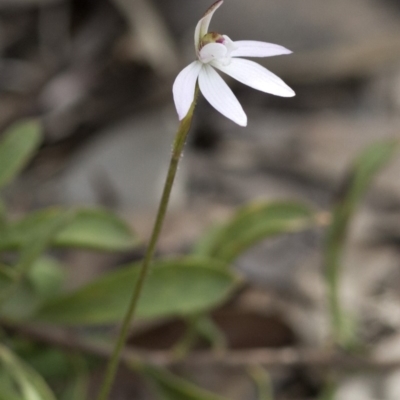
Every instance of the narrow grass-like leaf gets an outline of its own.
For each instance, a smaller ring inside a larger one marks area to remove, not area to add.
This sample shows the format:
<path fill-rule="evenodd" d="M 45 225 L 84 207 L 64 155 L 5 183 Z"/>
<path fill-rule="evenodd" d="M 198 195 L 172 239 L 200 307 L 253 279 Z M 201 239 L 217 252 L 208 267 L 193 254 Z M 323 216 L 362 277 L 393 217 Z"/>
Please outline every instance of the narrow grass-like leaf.
<path fill-rule="evenodd" d="M 18 393 L 17 389 L 14 382 L 13 381 L 7 372 L 4 368 L 0 368 L 0 400 L 24 400 L 22 397 L 21 393 Z"/>
<path fill-rule="evenodd" d="M 339 191 L 333 213 L 332 222 L 328 230 L 325 246 L 325 259 L 326 275 L 329 292 L 329 302 L 331 311 L 332 321 L 335 339 L 342 345 L 348 345 L 354 335 L 354 329 L 349 330 L 348 317 L 342 311 L 339 302 L 339 283 L 343 251 L 345 244 L 349 225 L 352 217 L 375 176 L 393 157 L 399 148 L 399 142 L 396 140 L 385 140 L 371 145 L 360 154 L 353 164 L 342 186 Z"/>
<path fill-rule="evenodd" d="M 148 366 L 143 366 L 137 369 L 146 377 L 152 381 L 161 399 L 166 400 L 227 400 L 226 398 L 212 393 L 199 387 L 192 383 L 184 379 L 177 376 L 166 370 Z"/>
<path fill-rule="evenodd" d="M 54 395 L 44 380 L 36 371 L 26 364 L 8 349 L 4 346 L 0 345 L 0 361 L 9 375 L 13 380 L 21 393 L 21 398 L 24 400 L 56 400 Z"/>
<path fill-rule="evenodd" d="M 9 183 L 24 167 L 34 154 L 38 148 L 42 138 L 41 129 L 39 122 L 31 120 L 17 123 L 11 126 L 0 142 L 0 188 Z"/>
<path fill-rule="evenodd" d="M 215 227 L 200 240 L 195 249 L 194 253 L 198 255 L 210 257 L 218 259 L 227 263 L 231 262 L 242 253 L 262 240 L 279 234 L 296 232 L 300 230 L 307 229 L 313 225 L 313 213 L 308 207 L 300 203 L 286 202 L 274 202 L 272 203 L 256 203 L 244 206 L 226 223 L 218 227 Z"/>
<path fill-rule="evenodd" d="M 258 395 L 258 400 L 273 400 L 274 396 L 273 397 L 273 392 L 272 381 L 269 373 L 261 366 L 254 366 L 248 368 L 248 372 L 252 379 L 253 379 L 257 389 Z"/>
<path fill-rule="evenodd" d="M 98 250 L 109 251 L 122 251 L 132 249 L 138 242 L 137 238 L 126 223 L 109 211 L 102 209 L 81 209 L 75 211 L 75 217 L 52 239 L 52 245 L 60 247 L 75 247 Z M 9 225 L 0 239 L 0 250 L 18 249 L 36 235 L 37 230 L 54 218 L 69 211 L 59 208 L 53 208 L 35 212 L 20 220 Z"/>
<path fill-rule="evenodd" d="M 196 317 L 195 316 L 194 321 L 195 327 L 197 334 L 208 342 L 209 342 L 212 347 L 214 351 L 223 351 L 227 349 L 227 339 L 224 333 L 212 319 L 209 315 L 200 315 Z"/>
<path fill-rule="evenodd" d="M 138 318 L 148 318 L 163 317 L 175 315 L 188 315 L 210 309 L 225 300 L 237 286 L 240 281 L 237 276 L 230 272 L 217 261 L 206 259 L 181 258 L 155 261 L 139 302 L 137 313 Z M 138 277 L 140 262 L 107 274 L 78 290 L 50 301 L 43 306 L 35 317 L 41 321 L 60 324 L 82 324 L 87 325 L 119 322 L 124 315 L 132 292 Z"/>

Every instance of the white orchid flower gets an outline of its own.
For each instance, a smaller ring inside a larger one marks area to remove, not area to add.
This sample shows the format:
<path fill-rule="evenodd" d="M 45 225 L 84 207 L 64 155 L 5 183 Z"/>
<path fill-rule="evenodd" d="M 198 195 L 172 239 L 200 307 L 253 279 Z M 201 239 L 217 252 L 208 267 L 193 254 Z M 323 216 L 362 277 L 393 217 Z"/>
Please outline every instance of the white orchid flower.
<path fill-rule="evenodd" d="M 217 0 L 207 11 L 197 24 L 194 37 L 196 53 L 198 59 L 190 64 L 179 73 L 173 85 L 173 96 L 179 119 L 182 120 L 187 114 L 194 98 L 197 79 L 200 90 L 209 103 L 219 112 L 241 126 L 247 126 L 247 117 L 241 105 L 229 87 L 214 69 L 221 71 L 242 83 L 260 91 L 283 97 L 291 97 L 295 95 L 294 91 L 283 82 L 279 77 L 255 62 L 237 57 L 268 57 L 292 53 L 291 51 L 279 45 L 257 41 L 232 41 L 228 36 L 213 32 L 208 33 L 208 28 L 213 14 L 222 4 L 224 0 Z"/>

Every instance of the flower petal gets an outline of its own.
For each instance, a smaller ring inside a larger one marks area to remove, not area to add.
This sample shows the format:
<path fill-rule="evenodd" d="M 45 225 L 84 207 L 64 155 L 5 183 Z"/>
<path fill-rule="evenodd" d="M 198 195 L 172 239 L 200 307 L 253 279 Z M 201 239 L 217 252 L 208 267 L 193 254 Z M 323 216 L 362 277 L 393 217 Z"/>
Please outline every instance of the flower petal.
<path fill-rule="evenodd" d="M 194 98 L 195 88 L 196 82 L 202 67 L 202 63 L 198 61 L 194 61 L 182 70 L 178 75 L 173 85 L 173 96 L 176 108 L 178 115 L 180 121 L 187 115 Z"/>
<path fill-rule="evenodd" d="M 211 6 L 209 8 L 204 15 L 199 21 L 196 27 L 195 32 L 194 38 L 196 51 L 198 51 L 201 39 L 208 32 L 208 28 L 213 15 L 216 10 L 222 5 L 223 1 L 224 0 L 218 0 Z"/>
<path fill-rule="evenodd" d="M 232 43 L 236 44 L 236 50 L 233 50 L 230 55 L 233 57 L 268 57 L 287 54 L 291 54 L 291 51 L 282 46 L 270 43 L 258 41 L 236 41 Z"/>
<path fill-rule="evenodd" d="M 226 35 L 222 35 L 224 39 L 224 40 L 223 44 L 227 47 L 229 57 L 230 55 L 231 57 L 232 52 L 238 48 L 236 44 Z"/>
<path fill-rule="evenodd" d="M 261 91 L 283 97 L 293 97 L 296 93 L 277 76 L 262 66 L 252 61 L 238 58 L 234 58 L 229 65 L 224 65 L 216 60 L 211 62 L 211 65 L 244 84 Z"/>
<path fill-rule="evenodd" d="M 225 82 L 211 66 L 206 64 L 201 70 L 199 76 L 199 86 L 202 93 L 209 103 L 218 111 L 225 116 L 241 126 L 247 126 L 247 117 L 242 108 L 239 102 L 231 90 Z"/>
<path fill-rule="evenodd" d="M 199 58 L 201 62 L 206 63 L 207 63 L 217 58 L 224 58 L 226 55 L 228 51 L 227 47 L 223 44 L 217 43 L 209 43 L 202 48 L 199 53 Z"/>

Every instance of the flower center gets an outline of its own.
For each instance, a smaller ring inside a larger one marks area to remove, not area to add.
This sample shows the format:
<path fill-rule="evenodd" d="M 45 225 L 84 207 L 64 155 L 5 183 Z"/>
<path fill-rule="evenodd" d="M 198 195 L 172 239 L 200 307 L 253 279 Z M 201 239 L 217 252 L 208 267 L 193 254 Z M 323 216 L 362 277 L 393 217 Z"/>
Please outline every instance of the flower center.
<path fill-rule="evenodd" d="M 224 44 L 225 39 L 224 38 L 221 34 L 214 32 L 210 32 L 205 35 L 202 38 L 200 42 L 200 49 L 207 44 L 212 43 L 217 43 Z"/>
<path fill-rule="evenodd" d="M 211 32 L 206 34 L 201 38 L 197 52 L 198 57 L 201 62 L 206 64 L 212 61 L 220 63 L 224 65 L 229 65 L 231 61 L 231 54 L 238 46 L 227 36 L 215 32 Z"/>

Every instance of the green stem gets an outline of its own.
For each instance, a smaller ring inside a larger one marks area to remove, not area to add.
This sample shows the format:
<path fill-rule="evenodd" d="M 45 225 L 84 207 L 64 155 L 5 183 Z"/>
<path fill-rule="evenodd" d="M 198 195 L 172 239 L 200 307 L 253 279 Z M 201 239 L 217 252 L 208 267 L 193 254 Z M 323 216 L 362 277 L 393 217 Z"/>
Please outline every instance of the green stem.
<path fill-rule="evenodd" d="M 334 271 L 328 282 L 329 282 L 328 290 L 330 310 L 334 340 L 335 340 L 336 344 L 342 345 L 343 333 L 342 315 L 342 311 L 340 303 L 339 286 L 339 270 Z"/>
<path fill-rule="evenodd" d="M 195 96 L 192 104 L 187 115 L 181 122 L 175 137 L 172 154 L 166 179 L 155 222 L 150 239 L 139 274 L 137 282 L 134 288 L 127 312 L 126 312 L 118 338 L 110 360 L 108 364 L 104 379 L 97 400 L 107 400 L 113 384 L 118 366 L 121 352 L 124 346 L 129 332 L 129 328 L 133 320 L 138 301 L 140 297 L 150 266 L 158 239 L 162 228 L 169 200 L 177 169 L 191 124 L 194 110 L 198 95 L 198 87 L 196 87 Z"/>
<path fill-rule="evenodd" d="M 248 368 L 248 372 L 251 377 L 256 385 L 258 392 L 258 400 L 273 400 L 274 396 L 273 394 L 273 390 L 271 378 L 268 372 L 261 366 L 256 365 Z"/>
<path fill-rule="evenodd" d="M 333 338 L 336 344 L 345 345 L 346 335 L 344 324 L 344 312 L 341 306 L 340 295 L 340 284 L 342 257 L 343 248 L 345 243 L 347 222 L 350 217 L 347 207 L 342 207 L 335 210 L 333 214 L 332 224 L 329 229 L 327 239 L 325 255 L 326 270 L 328 297 L 328 303 L 331 320 Z"/>

